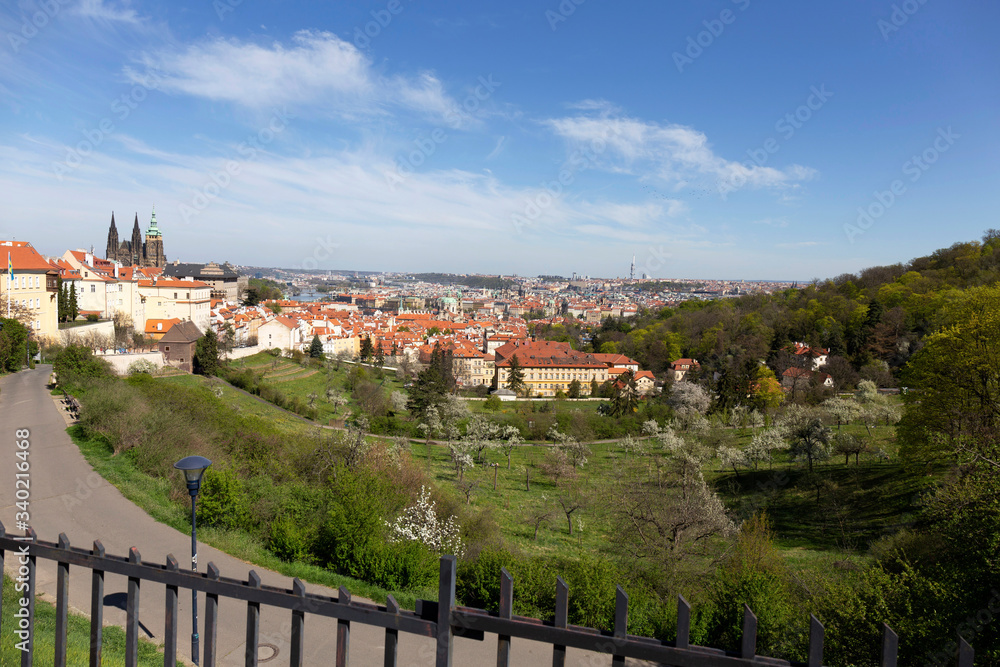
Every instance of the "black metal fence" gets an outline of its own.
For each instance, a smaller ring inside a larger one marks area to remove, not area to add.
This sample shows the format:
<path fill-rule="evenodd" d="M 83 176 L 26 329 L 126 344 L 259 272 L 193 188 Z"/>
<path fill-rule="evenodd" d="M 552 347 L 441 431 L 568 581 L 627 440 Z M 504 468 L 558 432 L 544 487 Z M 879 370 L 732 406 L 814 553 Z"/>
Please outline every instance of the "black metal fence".
<path fill-rule="evenodd" d="M 624 665 L 627 656 L 679 667 L 730 667 L 758 665 L 821 667 L 823 659 L 824 626 L 813 616 L 810 620 L 808 660 L 802 664 L 756 655 L 757 618 L 745 605 L 740 650 L 734 653 L 690 644 L 691 606 L 679 595 L 676 640 L 669 642 L 627 634 L 628 596 L 621 587 L 617 588 L 614 629 L 611 633 L 567 624 L 569 587 L 557 578 L 554 621 L 513 616 L 513 582 L 507 570 L 502 570 L 499 613 L 458 606 L 455 599 L 456 561 L 453 556 L 441 557 L 438 601 L 418 601 L 416 612 L 402 610 L 390 595 L 385 606 L 354 601 L 343 586 L 337 598 L 307 593 L 304 584 L 296 577 L 291 590 L 262 585 L 259 576 L 251 570 L 246 581 L 224 578 L 211 562 L 204 573 L 181 571 L 174 556 L 168 554 L 165 564 L 143 562 L 137 549 L 131 548 L 128 557 L 107 555 L 99 540 L 88 550 L 72 547 L 63 533 L 57 543 L 41 541 L 30 528 L 25 538 L 8 536 L 0 523 L 0 570 L 4 564 L 5 552 L 10 552 L 28 583 L 28 623 L 33 621 L 36 561 L 40 558 L 57 563 L 55 667 L 66 666 L 67 626 L 70 565 L 91 570 L 91 608 L 90 666 L 101 665 L 105 573 L 128 577 L 126 612 L 126 667 L 137 665 L 139 636 L 139 603 L 142 581 L 165 585 L 164 666 L 175 667 L 177 654 L 178 598 L 179 589 L 198 590 L 206 595 L 202 667 L 214 667 L 216 662 L 219 596 L 246 601 L 246 666 L 257 667 L 260 636 L 260 605 L 288 610 L 291 615 L 290 666 L 303 666 L 306 614 L 337 619 L 336 666 L 348 666 L 351 623 L 385 628 L 384 666 L 396 667 L 399 632 L 404 632 L 436 639 L 435 667 L 451 667 L 455 637 L 484 640 L 486 633 L 497 634 L 497 667 L 510 666 L 512 640 L 531 640 L 552 645 L 552 665 L 565 666 L 567 647 L 611 655 L 613 665 Z M 880 665 L 887 667 L 896 666 L 898 637 L 884 625 Z M 973 667 L 973 650 L 964 639 L 958 638 L 957 661 L 959 667 Z M 30 639 L 21 664 L 28 667 L 33 663 Z"/>

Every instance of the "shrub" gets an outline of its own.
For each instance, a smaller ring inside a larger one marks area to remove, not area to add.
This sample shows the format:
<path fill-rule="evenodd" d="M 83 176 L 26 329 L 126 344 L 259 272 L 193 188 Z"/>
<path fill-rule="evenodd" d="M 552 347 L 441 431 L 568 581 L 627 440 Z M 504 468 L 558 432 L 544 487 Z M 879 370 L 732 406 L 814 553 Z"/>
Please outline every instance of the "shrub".
<path fill-rule="evenodd" d="M 157 366 L 147 359 L 139 359 L 130 364 L 127 369 L 127 374 L 130 376 L 141 374 L 154 375 L 157 371 Z"/>
<path fill-rule="evenodd" d="M 490 396 L 483 404 L 484 409 L 489 411 L 494 412 L 498 411 L 502 409 L 503 403 L 501 399 L 497 396 Z"/>
<path fill-rule="evenodd" d="M 91 349 L 81 345 L 71 345 L 61 350 L 53 362 L 53 367 L 61 383 L 66 384 L 86 378 L 95 378 L 110 377 L 112 374 L 110 365 L 104 360 L 95 357 Z"/>
<path fill-rule="evenodd" d="M 228 529 L 246 529 L 250 523 L 250 507 L 243 482 L 232 468 L 225 467 L 221 468 L 208 468 L 204 475 L 197 505 L 198 522 Z"/>
<path fill-rule="evenodd" d="M 501 568 L 513 569 L 516 560 L 515 556 L 506 550 L 497 548 L 489 548 L 481 551 L 476 559 L 460 563 L 457 574 L 456 587 L 456 595 L 464 605 L 495 611 L 499 610 L 499 602 L 501 575 Z M 515 589 L 522 585 L 519 580 Z"/>
<path fill-rule="evenodd" d="M 266 544 L 267 549 L 279 558 L 288 562 L 299 562 L 310 563 L 315 559 L 312 552 L 313 546 L 313 538 L 308 526 L 304 526 L 300 523 L 286 516 L 277 518 L 270 525 L 270 531 Z"/>
<path fill-rule="evenodd" d="M 94 313 L 90 313 L 92 314 L 88 314 L 86 320 L 89 322 L 94 323 L 99 321 L 99 316 Z"/>

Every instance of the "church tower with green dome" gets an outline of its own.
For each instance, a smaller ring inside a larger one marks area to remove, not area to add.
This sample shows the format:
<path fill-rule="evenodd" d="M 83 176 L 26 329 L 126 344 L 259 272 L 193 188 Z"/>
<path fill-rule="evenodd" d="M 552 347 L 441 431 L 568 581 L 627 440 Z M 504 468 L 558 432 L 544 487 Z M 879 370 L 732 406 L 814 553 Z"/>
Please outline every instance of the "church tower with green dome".
<path fill-rule="evenodd" d="M 145 234 L 145 241 L 143 245 L 143 265 L 149 267 L 165 267 L 167 262 L 164 250 L 162 235 L 157 225 L 155 210 L 155 205 L 152 211 L 151 220 Z"/>

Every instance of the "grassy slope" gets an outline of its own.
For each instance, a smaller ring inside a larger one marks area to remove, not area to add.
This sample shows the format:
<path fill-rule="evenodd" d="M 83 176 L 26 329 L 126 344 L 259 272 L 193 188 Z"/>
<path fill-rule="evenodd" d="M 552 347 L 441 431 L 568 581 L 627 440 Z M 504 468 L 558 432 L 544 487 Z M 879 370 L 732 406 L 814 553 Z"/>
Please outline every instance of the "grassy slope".
<path fill-rule="evenodd" d="M 300 377 L 300 373 L 304 376 L 311 368 L 301 366 L 288 359 L 276 358 L 265 352 L 261 352 L 251 356 L 230 362 L 230 366 L 236 369 L 249 368 L 257 372 L 264 372 L 265 378 L 283 393 L 291 397 L 297 396 L 308 403 L 310 394 L 315 393 L 318 397 L 314 405 L 319 411 L 318 423 L 326 423 L 332 419 L 341 419 L 350 412 L 357 410 L 357 406 L 349 391 L 344 388 L 348 373 L 354 366 L 350 364 L 341 364 L 339 371 L 334 363 L 332 368 L 322 369 L 306 377 Z M 397 380 L 393 371 L 383 371 L 380 380 L 377 369 L 364 367 L 371 381 L 382 384 L 387 395 L 394 391 L 403 391 L 403 383 Z M 326 390 L 328 386 L 348 399 L 348 403 L 335 410 L 326 400 Z"/>
<path fill-rule="evenodd" d="M 54 605 L 36 599 L 33 644 L 34 665 L 54 665 L 56 611 Z M 3 597 L 2 638 L 0 642 L 0 665 L 20 665 L 22 652 L 14 646 L 18 640 L 12 633 L 14 626 L 13 614 L 20 606 L 21 593 L 15 591 L 14 582 L 5 575 L 3 579 Z M 67 665 L 87 665 L 89 660 L 90 622 L 88 618 L 71 612 L 68 616 L 67 637 Z M 103 662 L 108 665 L 119 665 L 125 663 L 125 633 L 120 627 L 106 626 L 103 632 Z M 140 637 L 139 652 L 139 666 L 159 667 L 163 665 L 163 655 L 155 645 Z"/>
<path fill-rule="evenodd" d="M 189 505 L 171 499 L 167 480 L 154 478 L 139 471 L 127 455 L 113 457 L 110 449 L 103 441 L 84 438 L 79 427 L 71 427 L 68 432 L 87 460 L 99 474 L 121 491 L 123 495 L 157 520 L 183 532 L 190 531 Z M 434 591 L 389 591 L 358 580 L 343 576 L 316 566 L 282 561 L 267 551 L 259 540 L 241 531 L 230 531 L 212 527 L 199 527 L 198 534 L 199 540 L 244 561 L 275 571 L 289 577 L 298 577 L 305 581 L 334 588 L 344 585 L 356 595 L 383 602 L 388 593 L 392 593 L 402 606 L 412 609 L 418 597 L 434 597 Z M 277 418 L 287 418 L 285 425 L 289 435 L 301 434 L 307 426 L 270 406 L 266 406 L 226 387 L 226 395 L 236 400 L 246 400 Z M 162 379 L 162 381 L 203 382 L 202 378 L 191 376 Z"/>
<path fill-rule="evenodd" d="M 906 523 L 918 494 L 927 486 L 929 477 L 907 475 L 898 464 L 862 460 L 860 467 L 837 459 L 817 464 L 817 478 L 823 481 L 816 501 L 817 490 L 801 465 L 777 461 L 772 469 L 755 471 L 720 471 L 714 461 L 705 472 L 731 510 L 744 519 L 758 509 L 766 509 L 775 526 L 779 547 L 794 570 L 826 569 L 845 559 L 847 553 L 865 553 L 870 542 Z M 609 521 L 606 504 L 598 500 L 573 515 L 574 534 L 569 536 L 566 519 L 557 503 L 557 488 L 534 467 L 545 459 L 546 446 L 526 446 L 515 449 L 509 471 L 505 456 L 499 451 L 486 451 L 483 461 L 466 473 L 466 480 L 479 483 L 470 500 L 473 506 L 488 509 L 499 524 L 505 538 L 526 553 L 536 555 L 557 554 L 571 558 L 605 553 L 608 545 Z M 183 531 L 188 528 L 187 507 L 169 500 L 167 484 L 137 472 L 127 457 L 112 458 L 103 443 L 83 441 L 71 430 L 88 459 L 97 470 L 155 518 Z M 386 591 L 311 566 L 283 563 L 268 553 L 258 541 L 245 534 L 206 528 L 198 532 L 210 544 L 249 562 L 309 581 L 334 587 L 344 584 L 358 594 L 383 601 Z M 592 445 L 592 453 L 580 476 L 594 499 L 600 499 L 624 453 L 616 444 Z M 276 424 L 292 438 L 313 427 L 269 405 L 220 384 L 224 400 L 242 412 L 256 414 Z M 446 489 L 463 498 L 445 446 L 413 444 L 411 454 Z M 553 513 L 535 541 L 529 516 L 541 506 Z M 876 445 L 895 453 L 891 427 L 880 427 L 876 433 Z M 159 380 L 194 386 L 210 381 L 202 377 L 186 375 Z M 410 605 L 418 595 L 392 592 L 402 603 Z M 525 465 L 531 466 L 531 492 L 525 490 Z M 740 445 L 749 443 L 750 431 L 739 434 Z M 497 463 L 497 490 L 493 491 L 493 463 Z M 863 434 L 862 426 L 845 426 L 845 430 Z"/>

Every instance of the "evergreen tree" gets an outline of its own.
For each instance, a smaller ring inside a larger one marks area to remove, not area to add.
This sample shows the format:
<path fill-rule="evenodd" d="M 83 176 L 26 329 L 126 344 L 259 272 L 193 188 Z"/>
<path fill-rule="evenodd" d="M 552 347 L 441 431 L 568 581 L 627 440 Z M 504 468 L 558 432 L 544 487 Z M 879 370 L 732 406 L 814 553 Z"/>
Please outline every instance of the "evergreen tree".
<path fill-rule="evenodd" d="M 444 402 L 446 394 L 454 387 L 455 383 L 451 368 L 452 360 L 452 353 L 441 350 L 440 345 L 435 345 L 429 366 L 419 373 L 413 387 L 410 388 L 407 409 L 421 420 L 429 409 Z"/>
<path fill-rule="evenodd" d="M 319 338 L 318 335 L 314 335 L 310 345 L 309 353 L 311 358 L 323 358 L 323 347 L 322 343 Z"/>
<path fill-rule="evenodd" d="M 614 385 L 614 392 L 611 400 L 610 413 L 613 416 L 624 416 L 636 412 L 638 405 L 638 393 L 637 386 L 633 371 L 629 370 L 620 376 L 619 380 Z"/>
<path fill-rule="evenodd" d="M 57 309 L 57 318 L 59 322 L 65 322 L 67 318 L 68 306 L 68 296 L 66 286 L 60 275 L 57 279 L 58 298 Z"/>
<path fill-rule="evenodd" d="M 360 355 L 361 361 L 367 361 L 372 358 L 374 351 L 370 336 L 366 336 L 361 340 Z"/>
<path fill-rule="evenodd" d="M 75 285 L 75 281 L 71 281 L 69 287 L 68 311 L 67 314 L 70 321 L 75 321 L 79 314 L 79 310 L 77 300 L 77 291 Z"/>
<path fill-rule="evenodd" d="M 515 353 L 511 358 L 509 364 L 507 386 L 510 390 L 520 394 L 524 391 L 526 387 L 524 381 L 524 371 Z"/>
<path fill-rule="evenodd" d="M 218 339 L 214 330 L 209 328 L 203 336 L 197 340 L 194 361 L 194 369 L 196 373 L 207 375 L 217 375 L 219 367 L 219 358 Z"/>
<path fill-rule="evenodd" d="M 382 368 L 385 362 L 385 358 L 384 349 L 380 341 L 375 353 L 375 364 L 378 368 Z"/>
<path fill-rule="evenodd" d="M 597 397 L 600 391 L 600 386 L 595 377 L 591 382 L 590 387 L 590 397 Z"/>

